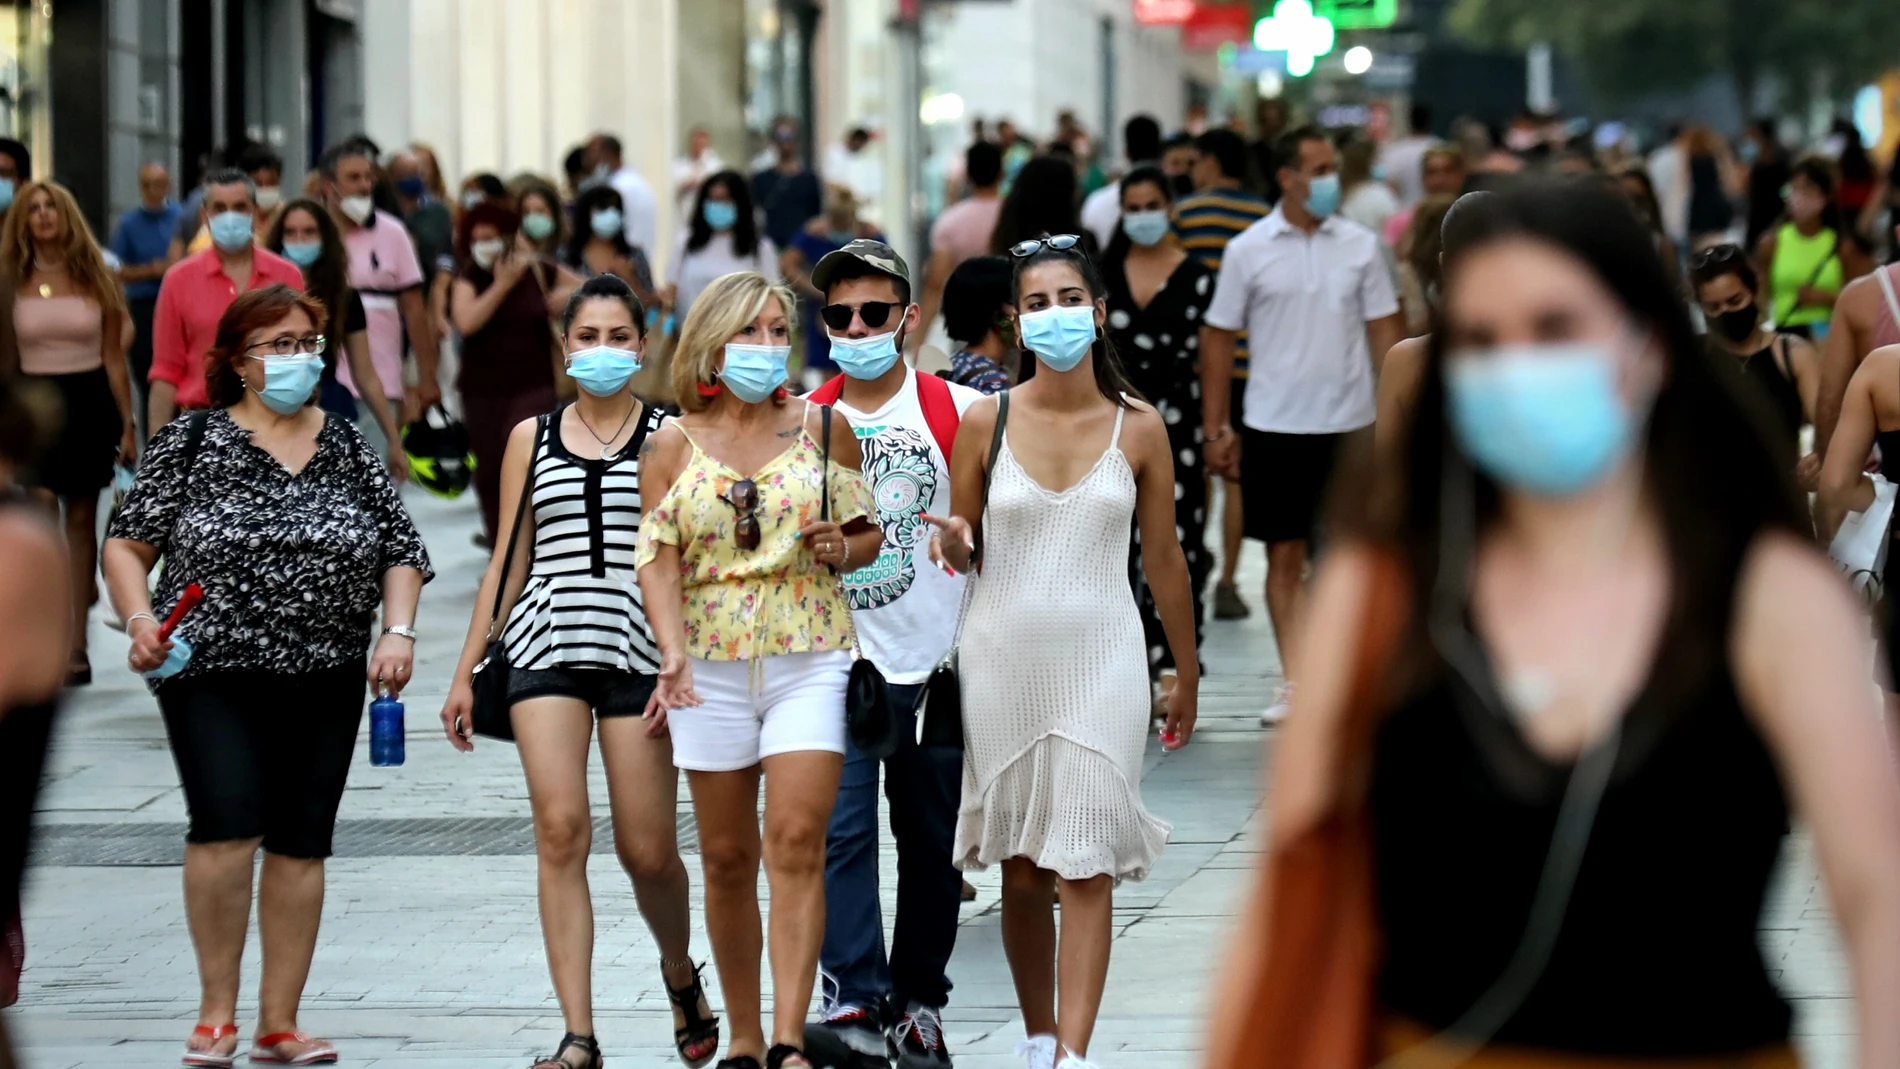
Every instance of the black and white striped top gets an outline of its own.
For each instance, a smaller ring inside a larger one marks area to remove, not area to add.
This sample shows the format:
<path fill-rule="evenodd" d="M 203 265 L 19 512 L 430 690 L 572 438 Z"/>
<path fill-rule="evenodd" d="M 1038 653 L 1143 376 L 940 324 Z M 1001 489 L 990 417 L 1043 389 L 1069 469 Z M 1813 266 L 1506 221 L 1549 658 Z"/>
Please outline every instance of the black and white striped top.
<path fill-rule="evenodd" d="M 563 411 L 556 411 L 536 448 L 533 464 L 533 559 L 529 577 L 503 631 L 510 666 L 528 671 L 559 667 L 657 673 L 661 659 L 644 612 L 635 566 L 636 537 L 642 513 L 639 489 L 639 451 L 642 441 L 671 414 L 658 406 L 648 405 L 639 427 L 620 457 L 611 463 L 573 456 L 563 444 L 559 430 Z"/>

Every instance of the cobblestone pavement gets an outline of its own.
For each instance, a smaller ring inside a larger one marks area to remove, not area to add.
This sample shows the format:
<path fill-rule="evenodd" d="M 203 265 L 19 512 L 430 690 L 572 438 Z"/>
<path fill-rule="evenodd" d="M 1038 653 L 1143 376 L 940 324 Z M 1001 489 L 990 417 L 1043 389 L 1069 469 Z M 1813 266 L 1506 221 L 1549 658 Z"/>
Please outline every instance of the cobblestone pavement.
<path fill-rule="evenodd" d="M 403 768 L 371 768 L 364 739 L 342 808 L 338 855 L 330 865 L 322 934 L 307 992 L 303 1025 L 337 1041 L 348 1065 L 519 1069 L 563 1032 L 541 951 L 526 791 L 512 747 L 486 741 L 464 756 L 440 740 L 436 718 L 484 558 L 467 540 L 475 524 L 473 499 L 451 503 L 407 493 L 441 573 L 423 595 L 418 673 L 407 700 L 410 752 Z M 99 683 L 73 697 L 60 724 L 25 913 L 29 951 L 20 1004 L 6 1018 L 30 1069 L 105 1069 L 173 1065 L 196 1011 L 197 985 L 179 889 L 183 804 L 154 703 L 122 664 L 125 639 L 94 623 Z M 1148 880 L 1116 892 L 1116 945 L 1092 1059 L 1104 1065 L 1170 1069 L 1196 1063 L 1212 976 L 1260 849 L 1257 817 L 1263 734 L 1254 721 L 1279 671 L 1259 600 L 1260 551 L 1251 546 L 1243 586 L 1256 610 L 1251 620 L 1210 626 L 1200 732 L 1187 749 L 1165 756 L 1152 744 L 1142 770 L 1145 802 L 1174 826 L 1172 841 Z M 1799 1008 L 1797 1023 L 1810 1066 L 1848 1065 L 1854 1026 L 1847 970 L 1804 839 L 1795 839 L 1762 929 L 1764 953 Z M 676 1065 L 655 953 L 604 834 L 597 833 L 591 873 L 597 918 L 597 1029 L 612 1064 Z M 948 1039 L 962 1069 L 1012 1066 L 1021 1028 L 999 938 L 998 880 L 995 872 L 973 875 L 979 898 L 964 906 L 947 1018 Z M 256 941 L 252 936 L 239 1019 L 247 1037 L 255 1016 Z M 706 956 L 697 856 L 687 858 L 694 882 L 695 956 Z M 885 837 L 883 890 L 887 918 L 893 904 L 894 856 Z M 598 766 L 591 777 L 597 816 L 606 816 Z M 682 840 L 692 849 L 691 821 L 682 790 Z"/>

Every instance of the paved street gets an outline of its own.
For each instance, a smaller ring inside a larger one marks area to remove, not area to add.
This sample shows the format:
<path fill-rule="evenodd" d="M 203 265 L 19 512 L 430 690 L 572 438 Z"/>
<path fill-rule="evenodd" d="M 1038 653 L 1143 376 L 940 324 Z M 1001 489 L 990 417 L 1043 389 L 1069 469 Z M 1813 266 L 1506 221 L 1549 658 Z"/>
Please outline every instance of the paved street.
<path fill-rule="evenodd" d="M 409 763 L 393 770 L 368 765 L 366 732 L 345 799 L 319 949 L 308 987 L 304 1026 L 337 1041 L 348 1065 L 519 1069 L 563 1032 L 541 952 L 525 786 L 512 747 L 484 741 L 473 755 L 458 755 L 439 737 L 436 715 L 465 625 L 483 556 L 467 540 L 475 525 L 473 496 L 452 504 L 408 492 L 441 574 L 423 595 L 418 680 L 408 695 Z M 101 681 L 72 700 L 59 730 L 25 917 L 29 949 L 21 1004 L 6 1017 L 31 1069 L 102 1069 L 173 1065 L 196 1012 L 197 988 L 177 869 L 185 810 L 153 701 L 122 665 L 125 639 L 95 624 L 94 660 Z M 1278 671 L 1257 593 L 1253 620 L 1210 627 L 1200 733 L 1188 749 L 1165 756 L 1153 745 L 1142 770 L 1146 803 L 1174 826 L 1174 838 L 1148 882 L 1124 885 L 1117 894 L 1117 942 L 1093 1058 L 1106 1067 L 1182 1068 L 1197 1061 L 1211 975 L 1256 860 L 1261 733 L 1254 720 Z M 1785 989 L 1800 1000 L 1797 1024 L 1810 1065 L 1845 1066 L 1851 1059 L 1853 1020 L 1846 969 L 1804 839 L 1796 838 L 1764 925 L 1763 945 Z M 597 832 L 592 874 L 597 917 L 597 1031 L 610 1064 L 676 1065 L 656 956 L 604 834 Z M 973 875 L 980 897 L 964 907 L 947 1022 L 951 1048 L 963 1069 L 1012 1067 L 1021 1029 L 1000 944 L 996 873 Z M 239 1021 L 247 1038 L 255 1018 L 256 944 L 253 936 Z M 1251 546 L 1245 589 L 1259 590 L 1259 549 Z M 886 841 L 884 899 L 892 908 L 894 857 Z M 697 855 L 692 856 L 695 922 L 702 925 Z M 604 784 L 595 768 L 596 815 L 604 818 Z M 702 927 L 695 933 L 694 955 L 709 954 Z M 682 829 L 692 850 L 691 823 L 682 797 Z"/>

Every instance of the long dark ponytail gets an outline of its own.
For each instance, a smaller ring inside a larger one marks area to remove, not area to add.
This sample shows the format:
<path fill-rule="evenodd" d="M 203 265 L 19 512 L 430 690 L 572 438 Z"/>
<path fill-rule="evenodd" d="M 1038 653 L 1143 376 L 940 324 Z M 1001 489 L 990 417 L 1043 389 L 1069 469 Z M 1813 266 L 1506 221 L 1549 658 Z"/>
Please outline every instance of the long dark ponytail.
<path fill-rule="evenodd" d="M 1079 243 L 1067 249 L 1055 249 L 1048 244 L 1049 235 L 1045 233 L 1039 236 L 1044 243 L 1040 249 L 1027 257 L 1015 257 L 1011 288 L 1012 301 L 1020 308 L 1022 278 L 1025 271 L 1040 264 L 1056 262 L 1070 266 L 1080 275 L 1092 301 L 1106 300 L 1107 291 L 1099 271 Z M 1117 405 L 1125 406 L 1128 398 L 1143 398 L 1128 379 L 1115 348 L 1109 340 L 1105 329 L 1099 328 L 1091 349 L 1095 382 L 1103 396 Z"/>

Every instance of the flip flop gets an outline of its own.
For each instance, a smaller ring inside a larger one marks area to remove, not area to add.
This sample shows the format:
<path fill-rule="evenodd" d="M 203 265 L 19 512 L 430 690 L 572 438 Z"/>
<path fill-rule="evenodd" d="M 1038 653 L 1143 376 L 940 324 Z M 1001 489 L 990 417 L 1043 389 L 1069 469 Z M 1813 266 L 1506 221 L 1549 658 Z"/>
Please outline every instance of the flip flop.
<path fill-rule="evenodd" d="M 220 1053 L 210 1050 L 192 1050 L 189 1040 L 180 1064 L 187 1067 L 213 1067 L 225 1069 L 234 1065 L 237 1057 L 235 1049 L 230 1053 Z M 206 1038 L 214 1045 L 225 1037 L 237 1034 L 238 1029 L 235 1022 L 217 1026 L 200 1023 L 192 1031 L 191 1038 Z"/>
<path fill-rule="evenodd" d="M 251 1063 L 295 1065 L 332 1064 L 339 1060 L 338 1053 L 330 1043 L 301 1032 L 279 1032 L 258 1037 L 249 1056 Z M 299 1054 L 286 1056 L 279 1052 L 278 1048 L 287 1043 L 303 1044 L 306 1049 Z"/>

